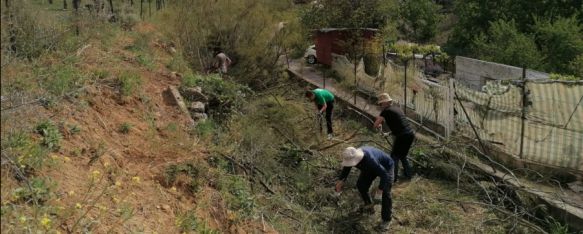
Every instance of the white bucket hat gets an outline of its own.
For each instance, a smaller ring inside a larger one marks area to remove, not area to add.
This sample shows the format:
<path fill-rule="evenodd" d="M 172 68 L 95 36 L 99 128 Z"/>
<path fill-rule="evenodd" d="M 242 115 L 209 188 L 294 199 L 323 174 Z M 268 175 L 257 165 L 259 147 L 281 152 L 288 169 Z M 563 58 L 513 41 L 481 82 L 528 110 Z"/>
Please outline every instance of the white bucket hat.
<path fill-rule="evenodd" d="M 362 149 L 358 148 L 359 149 L 352 147 L 347 147 L 343 152 L 343 160 L 341 165 L 344 167 L 349 167 L 356 166 L 362 159 L 364 155 L 364 153 Z"/>
<path fill-rule="evenodd" d="M 381 104 L 381 103 L 393 101 L 393 100 L 389 95 L 388 93 L 383 93 L 379 95 L 378 98 L 377 104 Z"/>

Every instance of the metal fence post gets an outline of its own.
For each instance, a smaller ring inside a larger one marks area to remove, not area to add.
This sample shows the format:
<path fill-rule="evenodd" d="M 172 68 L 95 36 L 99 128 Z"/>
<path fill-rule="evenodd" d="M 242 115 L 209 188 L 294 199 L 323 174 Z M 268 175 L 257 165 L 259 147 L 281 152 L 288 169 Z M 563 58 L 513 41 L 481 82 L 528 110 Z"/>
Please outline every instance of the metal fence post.
<path fill-rule="evenodd" d="M 326 74 L 325 70 L 322 70 L 323 85 L 324 90 L 326 87 Z"/>
<path fill-rule="evenodd" d="M 523 67 L 522 72 L 522 77 L 521 81 L 522 81 L 521 89 L 522 93 L 522 103 L 521 124 L 521 128 L 519 156 L 520 159 L 523 159 L 524 139 L 525 124 L 526 116 L 526 107 L 527 103 L 526 96 L 526 69 L 527 68 Z"/>

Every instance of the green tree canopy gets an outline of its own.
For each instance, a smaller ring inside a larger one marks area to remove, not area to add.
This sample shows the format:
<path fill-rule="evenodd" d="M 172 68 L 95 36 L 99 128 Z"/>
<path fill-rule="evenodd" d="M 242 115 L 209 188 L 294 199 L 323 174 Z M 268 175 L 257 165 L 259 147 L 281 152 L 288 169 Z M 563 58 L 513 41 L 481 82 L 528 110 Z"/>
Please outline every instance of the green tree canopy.
<path fill-rule="evenodd" d="M 545 70 L 553 72 L 562 72 L 570 74 L 576 74 L 578 70 L 570 65 L 574 62 L 578 62 L 577 57 L 583 55 L 583 26 L 577 22 L 576 17 L 564 18 L 561 17 L 553 21 L 547 19 L 543 20 L 536 20 L 534 28 L 536 33 L 537 40 L 540 46 L 542 52 L 546 57 L 546 63 Z"/>
<path fill-rule="evenodd" d="M 404 21 L 402 25 L 402 31 L 411 39 L 417 42 L 421 42 L 422 43 L 427 42 L 434 38 L 437 32 L 437 25 L 443 17 L 439 14 L 440 6 L 431 0 L 410 0 L 402 2 L 400 9 L 402 17 Z"/>
<path fill-rule="evenodd" d="M 524 66 L 536 69 L 540 69 L 542 65 L 542 59 L 541 54 L 537 48 L 533 36 L 519 32 L 514 21 L 509 21 L 499 20 L 492 23 L 487 33 L 483 33 L 474 39 L 473 45 L 475 54 L 481 59 L 520 67 Z"/>

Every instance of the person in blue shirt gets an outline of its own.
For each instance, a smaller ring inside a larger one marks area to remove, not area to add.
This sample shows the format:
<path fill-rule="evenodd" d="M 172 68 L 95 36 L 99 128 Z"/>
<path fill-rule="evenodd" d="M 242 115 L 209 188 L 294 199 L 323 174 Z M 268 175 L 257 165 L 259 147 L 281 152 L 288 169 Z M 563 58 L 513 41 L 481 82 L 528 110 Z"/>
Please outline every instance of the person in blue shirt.
<path fill-rule="evenodd" d="M 370 146 L 364 146 L 359 148 L 349 147 L 344 150 L 342 163 L 343 169 L 336 184 L 336 192 L 340 193 L 352 167 L 358 168 L 361 172 L 356 184 L 364 203 L 364 209 L 374 211 L 372 200 L 369 194 L 369 189 L 376 177 L 380 177 L 380 182 L 374 196 L 382 195 L 381 215 L 382 221 L 380 227 L 383 230 L 388 230 L 391 219 L 392 209 L 392 201 L 390 193 L 394 179 L 394 163 L 390 156 L 381 150 Z"/>

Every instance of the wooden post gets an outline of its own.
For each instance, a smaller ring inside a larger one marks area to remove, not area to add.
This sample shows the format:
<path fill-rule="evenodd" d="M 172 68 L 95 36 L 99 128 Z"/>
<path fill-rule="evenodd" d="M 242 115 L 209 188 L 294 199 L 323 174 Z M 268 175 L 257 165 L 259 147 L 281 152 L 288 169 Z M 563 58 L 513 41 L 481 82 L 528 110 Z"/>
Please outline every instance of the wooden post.
<path fill-rule="evenodd" d="M 407 76 L 408 60 L 405 60 L 404 75 L 404 96 L 403 111 L 406 117 L 407 109 L 406 105 L 407 99 Z"/>
<path fill-rule="evenodd" d="M 525 125 L 526 115 L 527 98 L 526 91 L 526 69 L 527 68 L 523 67 L 522 76 L 522 83 L 521 87 L 522 93 L 522 103 L 521 124 L 521 133 L 519 154 L 519 158 L 523 160 L 524 138 Z"/>

